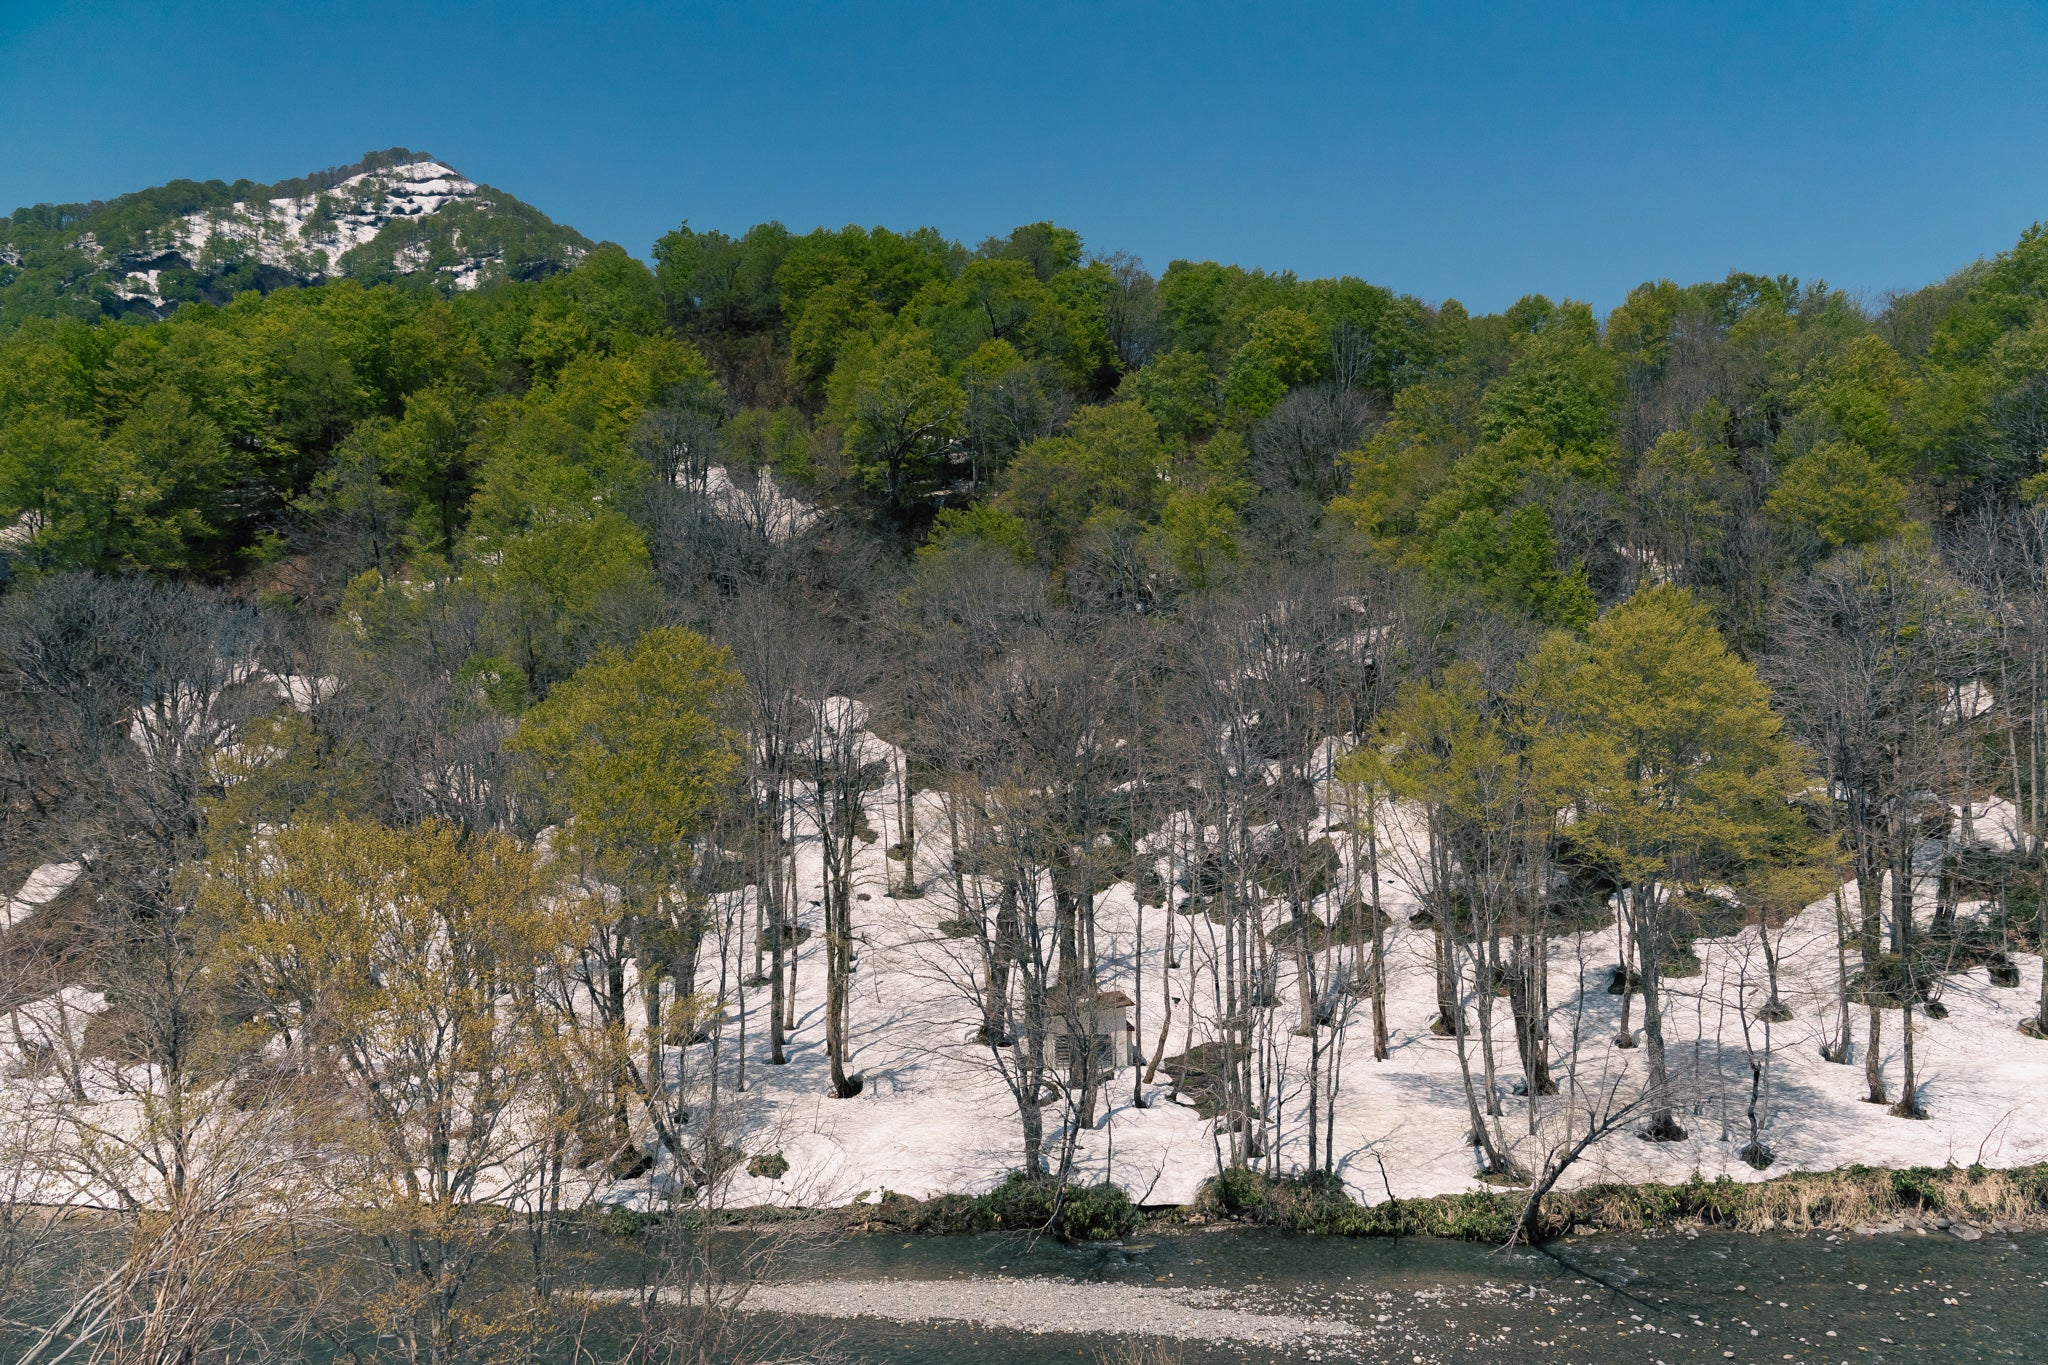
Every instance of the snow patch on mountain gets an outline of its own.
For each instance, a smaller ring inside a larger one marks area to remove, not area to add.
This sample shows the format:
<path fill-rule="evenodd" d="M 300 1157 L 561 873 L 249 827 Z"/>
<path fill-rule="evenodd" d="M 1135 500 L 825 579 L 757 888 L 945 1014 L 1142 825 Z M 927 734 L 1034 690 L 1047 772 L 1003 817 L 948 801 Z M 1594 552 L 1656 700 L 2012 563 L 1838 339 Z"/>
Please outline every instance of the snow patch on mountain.
<path fill-rule="evenodd" d="M 295 196 L 236 202 L 223 208 L 201 210 L 173 220 L 141 251 L 128 254 L 121 263 L 128 268 L 113 287 L 117 296 L 162 307 L 161 272 L 174 264 L 196 269 L 222 257 L 243 256 L 311 282 L 338 276 L 343 255 L 373 240 L 394 221 L 425 219 L 466 201 L 490 208 L 492 201 L 479 197 L 479 187 L 442 162 L 422 159 L 363 171 L 321 191 Z M 444 269 L 456 290 L 474 289 L 482 282 L 488 260 L 472 259 Z M 430 269 L 430 250 L 424 243 L 410 243 L 397 253 L 394 264 L 401 275 Z"/>
<path fill-rule="evenodd" d="M 394 219 L 426 217 L 454 203 L 476 197 L 477 186 L 440 162 L 424 160 L 362 172 L 323 192 L 252 203 L 238 202 L 226 210 L 203 211 L 180 218 L 171 228 L 173 250 L 195 262 L 217 238 L 249 249 L 263 263 L 297 271 L 312 258 L 317 260 L 316 274 L 331 275 L 344 252 L 368 242 Z"/>

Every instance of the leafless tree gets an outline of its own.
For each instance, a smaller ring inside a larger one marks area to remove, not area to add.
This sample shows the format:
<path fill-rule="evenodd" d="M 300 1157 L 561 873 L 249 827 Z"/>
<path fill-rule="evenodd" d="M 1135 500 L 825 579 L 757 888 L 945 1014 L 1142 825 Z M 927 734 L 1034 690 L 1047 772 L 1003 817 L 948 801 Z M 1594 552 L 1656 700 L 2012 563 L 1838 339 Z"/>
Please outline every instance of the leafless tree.
<path fill-rule="evenodd" d="M 1963 576 L 1978 589 L 1993 649 L 1989 670 L 1992 710 L 2005 758 L 2005 779 L 2013 805 L 2016 852 L 2035 891 L 2037 911 L 2033 942 L 2048 963 L 2048 896 L 2039 893 L 2048 886 L 2048 510 L 2032 507 L 1982 512 L 1960 525 L 1949 551 Z M 2048 1038 L 2048 970 L 2044 970 L 2037 1012 L 2021 1029 Z M 1960 693 L 1954 698 L 1957 720 L 1966 722 L 1966 707 Z M 1968 819 L 1970 792 L 1965 792 L 1964 815 Z"/>
<path fill-rule="evenodd" d="M 1106 328 L 1121 368 L 1127 373 L 1148 363 L 1165 343 L 1168 332 L 1158 299 L 1156 281 L 1145 269 L 1141 261 L 1125 252 L 1097 258 L 1097 264 L 1107 268 L 1111 283 L 1107 293 Z"/>
<path fill-rule="evenodd" d="M 1263 487 L 1295 487 L 1322 504 L 1341 489 L 1343 474 L 1340 455 L 1359 449 L 1377 423 L 1377 414 L 1360 388 L 1326 384 L 1295 389 L 1282 399 L 1270 415 L 1253 430 L 1250 441 L 1256 476 Z"/>
<path fill-rule="evenodd" d="M 1953 750 L 1962 730 L 1945 719 L 1957 677 L 1966 675 L 1974 655 L 1968 593 L 1930 554 L 1904 543 L 1842 552 L 1818 567 L 1782 599 L 1773 612 L 1780 648 L 1766 664 L 1793 728 L 1820 759 L 1836 809 L 1836 820 L 1851 853 L 1859 907 L 1860 991 L 1869 1009 L 1868 1100 L 1886 1101 L 1879 1042 L 1882 1008 L 1901 1008 L 1903 1092 L 1894 1111 L 1906 1117 L 1922 1117 L 1915 1076 L 1912 1013 L 1928 986 L 1915 911 L 1918 855 L 1923 838 L 1946 833 L 1946 803 L 1931 799 L 1956 769 Z"/>

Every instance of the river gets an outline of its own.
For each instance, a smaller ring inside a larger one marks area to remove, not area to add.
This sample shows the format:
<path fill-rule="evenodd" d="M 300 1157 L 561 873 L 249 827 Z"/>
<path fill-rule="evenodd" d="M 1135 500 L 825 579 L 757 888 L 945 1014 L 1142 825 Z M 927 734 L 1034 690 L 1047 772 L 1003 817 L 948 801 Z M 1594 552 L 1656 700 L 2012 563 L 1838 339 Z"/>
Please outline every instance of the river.
<path fill-rule="evenodd" d="M 1970 1244 L 1941 1233 L 1836 1237 L 1702 1232 L 1568 1239 L 1534 1252 L 1437 1241 L 1307 1238 L 1236 1229 L 1144 1237 L 1125 1244 L 1073 1247 L 1012 1235 L 912 1239 L 867 1235 L 810 1245 L 785 1255 L 753 1302 L 788 1319 L 806 1341 L 850 1360 L 985 1365 L 995 1362 L 1360 1360 L 1448 1365 L 1509 1360 L 1573 1365 L 1802 1362 L 2048 1361 L 2048 1235 L 1988 1236 Z"/>

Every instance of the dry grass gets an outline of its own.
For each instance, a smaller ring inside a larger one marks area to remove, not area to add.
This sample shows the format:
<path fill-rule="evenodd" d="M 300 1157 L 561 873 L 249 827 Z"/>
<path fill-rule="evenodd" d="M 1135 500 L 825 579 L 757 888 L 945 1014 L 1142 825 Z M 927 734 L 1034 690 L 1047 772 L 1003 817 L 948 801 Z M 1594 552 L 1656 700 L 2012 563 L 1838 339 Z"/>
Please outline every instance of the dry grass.
<path fill-rule="evenodd" d="M 1910 1219 L 1958 1221 L 2026 1229 L 2048 1228 L 2048 1165 L 2003 1170 L 1980 1167 L 1889 1170 L 1863 1167 L 1820 1173 L 1796 1173 L 1759 1183 L 1696 1180 L 1680 1186 L 1596 1186 L 1555 1196 L 1546 1210 L 1547 1220 L 1562 1227 L 1625 1229 L 1692 1224 L 1751 1230 L 1848 1230 Z"/>

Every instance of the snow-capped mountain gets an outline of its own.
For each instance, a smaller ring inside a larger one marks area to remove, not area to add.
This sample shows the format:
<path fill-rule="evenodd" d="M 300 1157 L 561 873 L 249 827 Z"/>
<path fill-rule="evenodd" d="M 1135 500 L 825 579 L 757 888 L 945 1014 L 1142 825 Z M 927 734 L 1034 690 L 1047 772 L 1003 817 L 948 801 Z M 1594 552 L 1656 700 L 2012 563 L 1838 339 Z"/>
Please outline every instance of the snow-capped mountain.
<path fill-rule="evenodd" d="M 187 300 L 223 301 L 237 292 L 342 278 L 402 281 L 447 292 L 476 288 L 499 277 L 534 278 L 569 266 L 590 250 L 591 242 L 507 194 L 479 184 L 426 154 L 393 148 L 352 165 L 269 186 L 180 181 L 104 203 L 25 208 L 0 221 L 0 318 L 52 313 L 166 313 Z"/>

